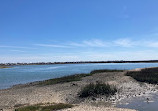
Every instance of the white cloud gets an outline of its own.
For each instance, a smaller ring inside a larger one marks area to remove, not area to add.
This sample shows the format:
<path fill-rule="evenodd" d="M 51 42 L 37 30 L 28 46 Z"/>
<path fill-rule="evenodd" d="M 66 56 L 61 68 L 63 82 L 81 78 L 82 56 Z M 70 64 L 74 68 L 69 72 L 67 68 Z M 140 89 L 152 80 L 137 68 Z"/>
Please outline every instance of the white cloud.
<path fill-rule="evenodd" d="M 108 43 L 104 41 L 96 39 L 91 39 L 93 40 L 85 40 L 81 42 L 75 42 L 65 43 L 64 45 L 58 44 L 34 44 L 34 45 L 42 47 L 47 47 L 62 48 L 67 48 L 82 47 L 108 47 Z"/>
<path fill-rule="evenodd" d="M 105 41 L 97 39 L 93 39 L 91 40 L 84 40 L 80 42 L 73 42 L 69 43 L 70 46 L 79 47 L 107 47 L 110 45 Z"/>
<path fill-rule="evenodd" d="M 93 47 L 94 49 L 94 47 L 98 48 L 96 47 L 100 48 L 113 47 L 119 47 L 117 46 L 122 47 L 130 48 L 133 47 L 145 47 L 143 48 L 147 47 L 151 48 L 152 47 L 158 48 L 158 42 L 156 41 L 139 40 L 132 40 L 128 38 L 121 38 L 123 39 L 118 39 L 110 41 L 101 40 L 97 39 L 88 40 L 84 40 L 80 42 L 73 42 L 67 43 L 60 45 L 62 44 L 34 44 L 34 45 L 42 47 L 47 47 L 62 48 L 73 48 L 82 47 L 86 48 Z"/>
<path fill-rule="evenodd" d="M 102 40 L 98 39 L 84 40 L 80 42 L 68 42 L 70 43 L 65 42 L 64 44 L 32 44 L 37 47 L 30 47 L 14 46 L 8 46 L 0 45 L 0 48 L 6 48 L 15 49 L 11 51 L 24 52 L 23 50 L 16 50 L 19 49 L 38 49 L 38 47 L 59 48 L 79 48 L 81 47 L 86 48 L 90 48 L 90 47 L 94 48 L 98 48 L 115 47 L 119 47 L 117 46 L 122 47 L 129 48 L 133 47 L 134 48 L 141 47 L 148 48 L 146 47 L 151 48 L 158 48 L 158 41 L 154 41 L 140 40 L 132 40 L 128 38 L 121 38 L 123 39 L 118 39 L 110 41 Z"/>
<path fill-rule="evenodd" d="M 83 43 L 85 46 L 96 47 L 107 47 L 107 45 L 108 47 L 107 42 L 101 40 L 95 39 L 91 40 L 88 41 L 88 40 L 83 41 Z"/>
<path fill-rule="evenodd" d="M 18 52 L 25 52 L 27 51 L 17 50 L 11 50 L 9 51 Z"/>
<path fill-rule="evenodd" d="M 115 41 L 113 41 L 114 45 L 122 47 L 131 47 L 137 45 L 137 43 L 133 41 L 130 40 L 130 39 L 124 38 L 126 39 L 119 39 Z"/>
<path fill-rule="evenodd" d="M 35 44 L 33 45 L 44 47 L 48 47 L 61 48 L 71 48 L 69 46 L 63 45 L 50 44 Z"/>
<path fill-rule="evenodd" d="M 72 42 L 67 45 L 78 47 L 85 47 L 85 44 Z"/>
<path fill-rule="evenodd" d="M 35 48 L 28 47 L 16 46 L 7 46 L 1 45 L 0 48 L 13 48 L 26 49 L 37 49 Z"/>

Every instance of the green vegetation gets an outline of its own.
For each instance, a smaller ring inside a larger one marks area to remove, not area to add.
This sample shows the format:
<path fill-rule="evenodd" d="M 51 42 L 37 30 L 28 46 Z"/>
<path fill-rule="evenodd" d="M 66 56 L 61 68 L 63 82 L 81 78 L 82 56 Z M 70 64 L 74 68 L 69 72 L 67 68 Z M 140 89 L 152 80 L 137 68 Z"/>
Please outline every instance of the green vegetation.
<path fill-rule="evenodd" d="M 128 76 L 131 76 L 132 77 L 136 80 L 141 82 L 145 82 L 153 84 L 158 84 L 158 68 L 145 68 L 147 69 L 143 69 L 140 71 L 129 71 L 125 74 Z"/>
<path fill-rule="evenodd" d="M 83 88 L 79 94 L 79 97 L 83 98 L 91 96 L 102 95 L 107 95 L 105 96 L 114 95 L 117 91 L 116 87 L 112 86 L 110 86 L 109 84 L 99 83 L 94 84 L 92 83 L 88 85 Z"/>
<path fill-rule="evenodd" d="M 0 69 L 6 68 L 10 68 L 12 67 L 6 66 L 0 66 Z"/>
<path fill-rule="evenodd" d="M 43 105 L 37 105 L 27 106 L 15 109 L 15 111 L 54 111 L 63 109 L 68 108 L 70 108 L 74 106 L 70 104 L 66 104 L 60 103 L 58 104 L 49 105 L 43 106 L 45 105 L 41 106 Z"/>
<path fill-rule="evenodd" d="M 89 76 L 91 76 L 96 73 L 111 72 L 121 72 L 124 70 L 109 70 L 105 69 L 103 70 L 96 70 L 92 71 L 88 74 L 89 73 L 85 74 L 77 74 L 63 77 L 59 78 L 51 79 L 39 82 L 38 86 L 39 85 L 51 85 L 55 84 L 68 82 L 79 81 L 84 77 Z"/>
<path fill-rule="evenodd" d="M 72 75 L 59 78 L 51 79 L 43 81 L 40 82 L 39 85 L 51 85 L 61 83 L 69 82 L 76 81 L 80 81 L 82 77 L 90 76 L 90 74 L 75 74 L 77 75 Z"/>
<path fill-rule="evenodd" d="M 97 70 L 91 71 L 91 74 L 99 73 L 108 72 L 123 72 L 125 70 L 116 70 L 104 69 L 100 69 L 102 70 Z"/>

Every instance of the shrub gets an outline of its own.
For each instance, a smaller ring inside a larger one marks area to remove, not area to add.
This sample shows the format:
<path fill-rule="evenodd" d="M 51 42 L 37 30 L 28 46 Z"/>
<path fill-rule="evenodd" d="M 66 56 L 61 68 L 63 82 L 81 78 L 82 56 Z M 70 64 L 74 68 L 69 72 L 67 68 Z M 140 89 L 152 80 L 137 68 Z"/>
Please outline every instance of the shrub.
<path fill-rule="evenodd" d="M 99 95 L 104 95 L 109 96 L 110 95 L 114 95 L 117 91 L 116 87 L 112 86 L 111 86 L 108 84 L 101 83 L 97 83 L 95 84 L 92 83 L 88 85 L 83 88 L 79 94 L 79 97 L 83 98 L 84 97 L 94 96 Z"/>
<path fill-rule="evenodd" d="M 158 68 L 145 68 L 147 69 L 143 69 L 140 71 L 129 71 L 125 74 L 128 76 L 131 76 L 132 77 L 136 80 L 141 82 L 145 82 L 153 84 L 158 84 Z"/>

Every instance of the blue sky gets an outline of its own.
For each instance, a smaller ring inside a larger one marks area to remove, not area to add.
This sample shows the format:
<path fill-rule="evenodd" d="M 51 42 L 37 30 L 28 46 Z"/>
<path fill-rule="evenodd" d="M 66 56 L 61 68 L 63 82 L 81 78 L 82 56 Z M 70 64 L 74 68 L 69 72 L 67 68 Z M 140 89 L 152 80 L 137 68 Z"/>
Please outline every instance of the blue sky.
<path fill-rule="evenodd" d="M 40 62 L 69 61 L 110 60 L 149 60 L 158 59 L 158 6 L 157 8 L 158 2 L 157 0 L 1 0 L 0 3 L 0 62 Z"/>

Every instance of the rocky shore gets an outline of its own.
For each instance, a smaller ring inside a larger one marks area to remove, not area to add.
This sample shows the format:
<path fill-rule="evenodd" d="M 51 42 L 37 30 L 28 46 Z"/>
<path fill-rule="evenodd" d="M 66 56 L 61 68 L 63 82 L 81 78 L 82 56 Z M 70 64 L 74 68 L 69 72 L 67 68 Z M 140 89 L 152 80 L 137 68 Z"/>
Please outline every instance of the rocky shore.
<path fill-rule="evenodd" d="M 127 98 L 130 98 L 139 96 L 148 95 L 147 96 L 158 91 L 158 89 L 157 85 L 153 85 L 145 83 L 140 83 L 136 81 L 132 78 L 128 76 L 125 76 L 126 71 L 122 72 L 108 72 L 98 73 L 91 76 L 83 77 L 81 81 L 79 81 L 49 85 L 39 86 L 37 82 L 24 85 L 18 85 L 8 89 L 0 90 L 0 109 L 3 109 L 3 111 L 14 111 L 14 109 L 20 106 L 33 105 L 33 104 L 44 103 L 67 103 L 75 105 L 76 106 L 70 109 L 65 109 L 62 111 L 115 111 L 134 111 L 136 110 L 125 109 L 115 108 L 115 105 L 119 103 L 123 100 Z M 90 83 L 95 83 L 98 81 L 105 83 L 108 83 L 117 87 L 118 91 L 114 96 L 107 97 L 103 96 L 92 97 L 86 98 L 80 98 L 79 99 L 78 94 L 82 88 L 86 85 Z"/>

